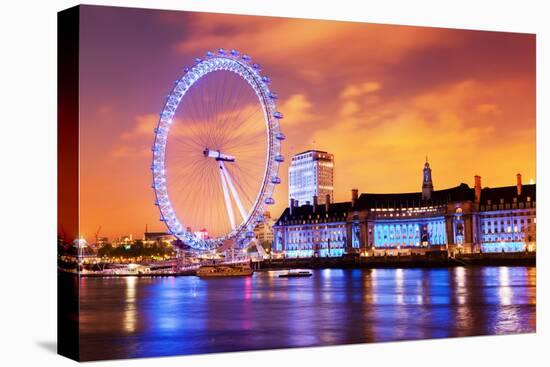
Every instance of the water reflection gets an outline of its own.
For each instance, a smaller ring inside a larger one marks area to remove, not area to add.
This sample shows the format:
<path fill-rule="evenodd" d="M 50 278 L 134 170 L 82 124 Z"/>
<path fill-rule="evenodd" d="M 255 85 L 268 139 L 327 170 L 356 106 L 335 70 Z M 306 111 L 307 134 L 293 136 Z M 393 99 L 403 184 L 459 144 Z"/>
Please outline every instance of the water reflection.
<path fill-rule="evenodd" d="M 136 289 L 137 277 L 130 276 L 132 277 L 126 277 L 126 304 L 124 313 L 123 324 L 123 329 L 127 332 L 131 333 L 135 331 L 136 327 L 137 312 L 135 303 L 136 301 Z"/>
<path fill-rule="evenodd" d="M 280 272 L 256 272 L 253 277 L 204 280 L 194 277 L 160 278 L 93 278 L 81 280 L 81 350 L 85 360 L 130 357 L 137 357 L 322 345 L 523 332 L 534 332 L 536 321 L 536 269 L 520 267 L 458 268 L 446 269 L 318 270 L 309 278 L 282 279 L 277 276 Z"/>
<path fill-rule="evenodd" d="M 510 286 L 509 271 L 509 267 L 500 267 L 499 272 L 499 299 L 501 305 L 510 305 L 512 300 L 512 289 Z"/>

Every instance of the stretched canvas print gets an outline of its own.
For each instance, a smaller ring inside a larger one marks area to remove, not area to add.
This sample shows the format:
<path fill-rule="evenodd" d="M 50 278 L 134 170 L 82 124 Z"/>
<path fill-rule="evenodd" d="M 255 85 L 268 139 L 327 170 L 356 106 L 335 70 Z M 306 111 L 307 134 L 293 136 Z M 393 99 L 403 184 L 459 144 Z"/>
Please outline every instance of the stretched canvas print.
<path fill-rule="evenodd" d="M 80 5 L 58 13 L 58 348 L 61 355 L 83 361 L 303 347 L 536 332 L 536 262 L 535 35 L 380 24 Z"/>

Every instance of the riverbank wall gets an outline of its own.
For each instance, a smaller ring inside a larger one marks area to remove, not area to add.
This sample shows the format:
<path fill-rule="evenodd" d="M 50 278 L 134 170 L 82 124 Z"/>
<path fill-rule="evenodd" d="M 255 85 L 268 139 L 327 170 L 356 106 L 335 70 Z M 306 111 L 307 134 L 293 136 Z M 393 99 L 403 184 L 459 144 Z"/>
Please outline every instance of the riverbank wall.
<path fill-rule="evenodd" d="M 536 266 L 536 254 L 532 253 L 497 253 L 475 254 L 464 254 L 453 257 L 449 257 L 445 252 L 436 256 L 392 256 L 350 257 L 326 258 L 300 258 L 264 260 L 258 264 L 259 269 L 285 269 L 306 268 L 311 269 L 334 268 L 424 268 L 445 267 L 468 266 Z"/>
<path fill-rule="evenodd" d="M 271 259 L 250 262 L 255 271 L 269 270 L 298 269 L 361 269 L 384 268 L 442 268 L 463 266 L 467 267 L 474 266 L 536 266 L 536 253 L 499 253 L 463 254 L 451 257 L 445 252 L 431 254 L 430 256 L 422 255 L 396 256 L 372 256 L 368 257 L 350 256 L 327 258 L 299 258 Z M 152 272 L 130 272 L 122 271 L 118 272 L 106 271 L 83 271 L 78 274 L 74 268 L 70 269 L 59 267 L 60 271 L 86 277 L 118 277 L 129 276 L 154 277 L 186 276 L 195 275 L 197 269 L 190 269 L 177 271 L 173 268 Z"/>

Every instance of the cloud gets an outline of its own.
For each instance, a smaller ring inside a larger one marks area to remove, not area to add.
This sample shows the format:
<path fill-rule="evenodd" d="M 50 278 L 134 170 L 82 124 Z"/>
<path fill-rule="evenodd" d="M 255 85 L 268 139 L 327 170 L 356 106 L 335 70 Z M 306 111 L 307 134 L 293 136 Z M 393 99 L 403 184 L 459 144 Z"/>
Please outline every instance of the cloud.
<path fill-rule="evenodd" d="M 141 158 L 151 156 L 151 151 L 150 147 L 138 146 L 123 145 L 115 146 L 111 153 L 112 156 L 118 158 L 138 157 Z"/>
<path fill-rule="evenodd" d="M 380 90 L 382 86 L 379 82 L 371 81 L 365 81 L 367 82 L 349 84 L 343 88 L 339 96 L 341 103 L 339 114 L 342 117 L 351 117 L 359 113 L 362 108 L 378 103 L 381 98 L 374 93 Z"/>
<path fill-rule="evenodd" d="M 135 121 L 130 130 L 122 133 L 111 150 L 111 156 L 118 158 L 122 158 L 137 157 L 142 158 L 151 155 L 151 147 L 154 136 L 154 129 L 158 122 L 158 115 L 152 114 L 138 115 L 134 119 Z"/>
<path fill-rule="evenodd" d="M 282 111 L 285 117 L 282 124 L 283 127 L 288 126 L 302 124 L 309 122 L 313 120 L 314 116 L 312 109 L 312 104 L 309 100 L 305 94 L 298 93 L 292 95 L 282 102 L 278 107 L 280 111 Z"/>
<path fill-rule="evenodd" d="M 377 91 L 381 89 L 380 83 L 376 82 L 369 81 L 359 84 L 353 84 L 349 85 L 341 92 L 340 97 L 342 99 L 347 99 L 361 96 L 365 94 L 370 93 Z"/>
<path fill-rule="evenodd" d="M 319 83 L 326 78 L 368 70 L 375 71 L 386 65 L 395 65 L 413 52 L 436 45 L 443 45 L 447 47 L 460 40 L 454 31 L 445 29 L 397 26 L 363 23 L 280 18 L 275 19 L 264 17 L 247 17 L 219 14 L 196 14 L 186 26 L 202 36 L 192 38 L 186 37 L 172 46 L 176 52 L 188 55 L 200 55 L 209 49 L 216 50 L 220 47 L 231 47 L 235 45 L 243 52 L 249 53 L 264 63 L 283 68 L 302 79 L 314 83 Z M 335 51 L 334 45 L 343 45 L 348 44 L 353 39 L 353 46 Z"/>
<path fill-rule="evenodd" d="M 490 113 L 500 114 L 501 112 L 500 108 L 496 105 L 495 104 L 491 104 L 485 103 L 487 104 L 480 104 L 475 107 L 475 111 L 483 114 Z"/>
<path fill-rule="evenodd" d="M 148 114 L 135 117 L 135 123 L 130 131 L 124 132 L 121 136 L 121 140 L 132 140 L 142 138 L 146 136 L 150 138 L 154 134 L 154 129 L 157 125 L 159 118 L 159 116 L 155 114 Z"/>
<path fill-rule="evenodd" d="M 97 111 L 99 115 L 105 115 L 109 114 L 113 112 L 113 107 L 107 104 L 102 104 L 98 106 Z"/>
<path fill-rule="evenodd" d="M 369 105 L 359 98 L 361 89 L 346 87 L 341 91 L 348 99 L 341 102 L 341 117 L 336 123 L 324 124 L 325 128 L 316 130 L 313 139 L 330 145 L 331 152 L 335 153 L 337 174 L 336 179 L 337 197 L 341 200 L 346 200 L 350 187 L 357 187 L 366 192 L 385 191 L 384 186 L 391 182 L 392 188 L 407 191 L 419 189 L 410 185 L 413 177 L 418 177 L 425 154 L 429 156 L 433 166 L 437 167 L 434 175 L 448 178 L 437 182 L 439 188 L 451 186 L 473 175 L 472 170 L 489 169 L 486 157 L 490 156 L 498 162 L 494 154 L 491 142 L 497 127 L 492 119 L 478 120 L 473 125 L 470 120 L 471 112 L 470 104 L 481 96 L 493 93 L 475 80 L 464 80 L 457 83 L 438 88 L 397 101 L 379 99 L 378 103 Z M 507 147 L 511 151 L 518 149 L 523 152 L 528 146 L 533 135 L 528 134 L 523 138 L 518 138 Z M 409 165 L 414 156 L 419 163 L 414 166 Z"/>

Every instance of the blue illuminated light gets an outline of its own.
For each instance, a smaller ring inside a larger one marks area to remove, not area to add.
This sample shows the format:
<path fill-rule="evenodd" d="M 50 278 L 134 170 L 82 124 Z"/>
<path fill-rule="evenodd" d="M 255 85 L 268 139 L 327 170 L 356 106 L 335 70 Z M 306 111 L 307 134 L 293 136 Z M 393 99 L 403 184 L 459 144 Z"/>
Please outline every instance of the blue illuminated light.
<path fill-rule="evenodd" d="M 487 253 L 496 253 L 507 252 L 505 253 L 514 252 L 524 252 L 526 249 L 526 244 L 523 242 L 508 242 L 503 241 L 499 242 L 487 242 L 481 244 L 481 251 Z"/>
<path fill-rule="evenodd" d="M 423 231 L 427 238 L 427 245 L 442 245 L 446 244 L 445 222 L 444 218 L 430 218 L 430 219 L 394 221 L 386 223 L 377 223 L 374 227 L 374 246 L 377 248 L 419 247 L 422 241 Z M 425 227 L 426 231 L 420 230 Z"/>

